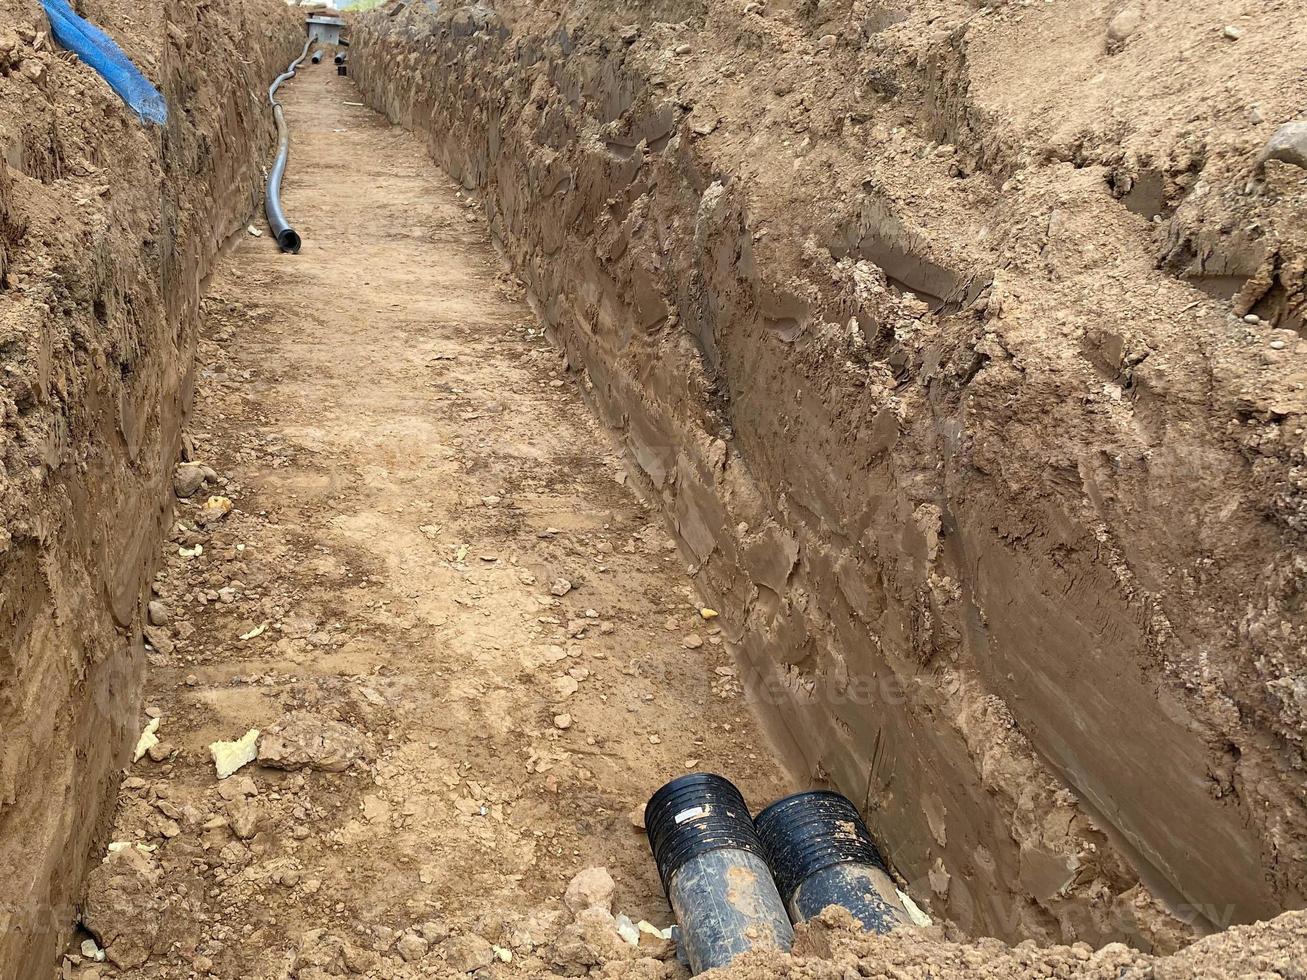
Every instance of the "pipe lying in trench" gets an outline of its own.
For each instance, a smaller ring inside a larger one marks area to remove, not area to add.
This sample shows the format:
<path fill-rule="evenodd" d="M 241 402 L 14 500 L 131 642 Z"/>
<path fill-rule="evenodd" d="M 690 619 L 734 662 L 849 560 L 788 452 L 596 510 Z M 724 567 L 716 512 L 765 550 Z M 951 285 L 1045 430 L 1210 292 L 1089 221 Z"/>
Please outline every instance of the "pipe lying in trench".
<path fill-rule="evenodd" d="M 324 51 L 320 49 L 313 53 L 310 61 L 314 64 L 320 64 L 324 56 Z"/>
<path fill-rule="evenodd" d="M 842 795 L 827 790 L 792 794 L 773 803 L 760 812 L 754 823 L 766 850 L 777 888 L 795 925 L 812 918 L 833 904 L 847 909 L 865 930 L 885 934 L 912 921 L 855 805 Z"/>
<path fill-rule="evenodd" d="M 738 789 L 722 776 L 697 772 L 671 781 L 654 793 L 646 807 L 645 820 L 650 846 L 680 930 L 680 947 L 694 974 L 731 963 L 738 956 L 753 950 L 789 950 L 795 936 L 790 925 L 804 923 L 832 905 L 847 909 L 865 930 L 882 934 L 914 922 L 854 803 L 832 791 L 800 792 L 773 802 L 753 820 Z"/>
<path fill-rule="evenodd" d="M 298 67 L 307 56 L 313 41 L 308 40 L 300 56 L 290 63 L 288 70 L 277 77 L 269 88 L 268 93 L 278 131 L 278 152 L 272 168 L 269 174 L 265 199 L 265 210 L 269 225 L 281 250 L 295 255 L 300 251 L 302 240 L 286 219 L 281 204 L 280 193 L 289 153 L 289 132 L 281 105 L 276 99 L 276 92 L 283 83 L 294 76 Z"/>
<path fill-rule="evenodd" d="M 744 953 L 754 950 L 789 950 L 794 932 L 766 861 L 766 854 L 739 789 L 718 774 L 694 773 L 675 779 L 658 790 L 647 803 L 645 818 L 649 842 L 668 899 L 680 928 L 681 945 L 694 974 L 728 964 Z"/>

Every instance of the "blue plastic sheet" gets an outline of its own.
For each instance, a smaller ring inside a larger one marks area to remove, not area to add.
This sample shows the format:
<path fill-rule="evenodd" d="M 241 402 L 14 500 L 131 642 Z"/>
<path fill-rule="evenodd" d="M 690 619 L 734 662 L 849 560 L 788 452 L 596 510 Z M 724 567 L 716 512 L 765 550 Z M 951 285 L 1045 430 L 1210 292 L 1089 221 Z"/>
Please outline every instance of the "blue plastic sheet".
<path fill-rule="evenodd" d="M 162 95 L 140 72 L 111 37 L 75 13 L 66 0 L 41 0 L 51 25 L 54 38 L 63 47 L 71 51 L 100 74 L 109 85 L 142 121 L 162 126 L 167 120 L 167 104 Z"/>

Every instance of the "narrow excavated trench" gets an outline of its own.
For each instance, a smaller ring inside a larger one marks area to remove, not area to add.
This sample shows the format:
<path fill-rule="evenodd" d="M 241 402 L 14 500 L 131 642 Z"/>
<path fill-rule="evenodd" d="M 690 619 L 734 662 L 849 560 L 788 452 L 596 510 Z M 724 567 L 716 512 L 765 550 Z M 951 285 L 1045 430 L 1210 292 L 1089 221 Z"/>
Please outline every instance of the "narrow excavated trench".
<path fill-rule="evenodd" d="M 501 942 L 552 939 L 560 915 L 548 911 L 580 868 L 605 865 L 618 883 L 614 908 L 634 920 L 667 918 L 645 842 L 630 816 L 662 781 L 697 767 L 726 772 L 759 804 L 789 788 L 744 701 L 733 658 L 686 581 L 684 565 L 657 515 L 629 489 L 624 467 L 488 242 L 481 214 L 429 160 L 418 142 L 359 104 L 357 89 L 328 64 L 305 69 L 281 92 L 295 147 L 283 202 L 305 242 L 298 257 L 283 256 L 269 236 L 243 235 L 207 283 L 189 458 L 216 473 L 180 503 L 156 583 L 145 705 L 161 741 L 125 783 L 111 838 L 132 843 L 167 839 L 150 898 L 116 886 L 132 869 L 109 863 L 93 874 L 85 922 L 129 976 L 169 975 L 169 954 L 179 951 L 222 976 L 277 976 L 285 937 L 344 929 L 363 963 L 376 959 L 371 946 L 418 923 L 433 942 L 451 927 Z M 314 758 L 302 773 L 254 766 L 219 784 L 208 746 L 255 729 L 283 736 Z M 231 514 L 191 532 L 212 495 L 233 501 Z M 149 911 L 181 886 L 188 891 L 164 916 Z"/>
<path fill-rule="evenodd" d="M 911 7 L 861 0 L 562 5 L 385 0 L 278 91 L 292 139 L 282 203 L 303 247 L 285 255 L 263 220 L 261 195 L 276 140 L 265 87 L 304 46 L 305 13 L 272 0 L 83 4 L 159 88 L 169 119 L 151 127 L 47 35 L 37 0 L 0 0 L 0 875 L 0 980 L 596 977 L 683 980 L 669 906 L 647 836 L 642 804 L 665 781 L 694 770 L 728 775 L 754 812 L 794 789 L 836 788 L 863 814 L 916 923 L 877 937 L 835 911 L 799 927 L 792 951 L 754 953 L 722 971 L 727 978 L 1296 976 L 1307 956 L 1306 596 L 1307 426 L 1307 184 L 1287 53 L 1307 42 L 1307 26 L 1223 0 L 1206 6 L 941 1 Z"/>

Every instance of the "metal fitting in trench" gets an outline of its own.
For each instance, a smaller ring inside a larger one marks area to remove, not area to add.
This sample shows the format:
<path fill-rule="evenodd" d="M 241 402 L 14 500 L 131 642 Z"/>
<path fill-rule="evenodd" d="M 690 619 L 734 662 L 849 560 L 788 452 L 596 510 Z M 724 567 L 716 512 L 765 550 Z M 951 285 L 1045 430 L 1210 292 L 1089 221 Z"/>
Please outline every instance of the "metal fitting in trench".
<path fill-rule="evenodd" d="M 844 908 L 868 931 L 884 933 L 912 922 L 857 807 L 843 795 L 828 791 L 811 791 L 784 797 L 765 808 L 755 820 L 756 831 L 765 848 L 776 884 L 795 925 L 806 921 L 833 904 Z"/>
<path fill-rule="evenodd" d="M 767 862 L 766 855 L 740 791 L 723 776 L 697 772 L 671 781 L 655 792 L 646 806 L 645 819 L 650 845 L 669 901 L 680 928 L 682 947 L 694 974 L 728 964 L 743 953 L 755 950 L 789 950 L 794 933 Z"/>

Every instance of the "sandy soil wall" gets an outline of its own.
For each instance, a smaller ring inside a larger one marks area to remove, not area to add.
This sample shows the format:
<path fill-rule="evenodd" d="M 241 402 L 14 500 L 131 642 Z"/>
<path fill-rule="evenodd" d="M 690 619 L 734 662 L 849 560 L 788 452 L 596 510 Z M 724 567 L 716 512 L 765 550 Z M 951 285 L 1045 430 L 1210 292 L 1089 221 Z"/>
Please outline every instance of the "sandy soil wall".
<path fill-rule="evenodd" d="M 104 833 L 122 768 L 137 737 L 139 683 L 149 648 L 143 643 L 144 610 L 161 536 L 170 519 L 172 474 L 190 396 L 199 286 L 223 240 L 255 209 L 273 135 L 262 92 L 296 49 L 297 24 L 278 1 L 248 0 L 221 5 L 89 0 L 78 8 L 116 37 L 169 99 L 170 123 L 163 131 L 142 127 L 91 69 L 62 56 L 35 0 L 0 0 L 0 473 L 0 880 L 0 978 L 46 976 L 72 923 L 79 885 Z"/>
<path fill-rule="evenodd" d="M 1224 4 L 1150 6 L 1124 30 L 1107 4 L 824 3 L 666 3 L 613 10 L 584 6 L 390 4 L 359 24 L 350 69 L 373 106 L 429 138 L 432 154 L 484 202 L 494 231 L 546 322 L 669 518 L 699 587 L 718 610 L 811 774 L 858 799 L 916 898 L 972 934 L 1173 948 L 1192 934 L 1303 905 L 1306 874 L 1303 735 L 1304 342 L 1300 339 L 1305 186 L 1301 168 L 1256 160 L 1263 141 L 1295 111 L 1291 59 L 1262 58 L 1244 72 L 1221 25 L 1236 22 L 1264 55 L 1302 43 L 1290 21 Z"/>

